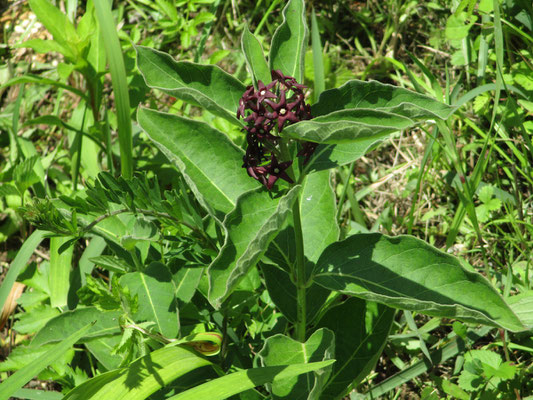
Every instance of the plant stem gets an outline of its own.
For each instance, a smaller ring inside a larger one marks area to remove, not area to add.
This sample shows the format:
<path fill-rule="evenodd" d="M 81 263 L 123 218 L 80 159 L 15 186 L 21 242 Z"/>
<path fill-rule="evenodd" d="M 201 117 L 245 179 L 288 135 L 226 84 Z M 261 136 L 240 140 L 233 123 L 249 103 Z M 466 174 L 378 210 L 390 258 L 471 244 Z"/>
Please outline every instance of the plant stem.
<path fill-rule="evenodd" d="M 297 319 L 295 327 L 295 335 L 297 340 L 301 342 L 305 342 L 306 336 L 306 281 L 304 249 L 303 237 L 300 212 L 300 202 L 298 198 L 293 205 L 293 219 L 295 235 L 296 249 L 295 278 L 295 284 L 297 292 Z"/>

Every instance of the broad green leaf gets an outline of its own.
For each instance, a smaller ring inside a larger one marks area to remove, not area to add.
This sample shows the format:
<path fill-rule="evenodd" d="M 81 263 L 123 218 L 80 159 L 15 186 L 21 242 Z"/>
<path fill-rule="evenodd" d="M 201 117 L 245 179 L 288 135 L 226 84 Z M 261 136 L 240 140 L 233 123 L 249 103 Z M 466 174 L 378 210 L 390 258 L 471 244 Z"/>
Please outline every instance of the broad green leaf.
<path fill-rule="evenodd" d="M 314 281 L 326 288 L 380 303 L 396 308 L 405 309 L 439 317 L 455 318 L 466 321 L 502 327 L 512 331 L 520 331 L 525 329 L 519 319 L 485 278 L 478 273 L 466 271 L 455 257 L 440 251 L 420 240 L 409 236 L 390 237 L 375 233 L 370 234 L 358 234 L 331 245 L 324 251 L 317 263 Z"/>
<path fill-rule="evenodd" d="M 279 334 L 269 337 L 266 341 L 261 351 L 257 354 L 258 358 L 263 366 L 277 366 L 325 361 L 333 359 L 335 352 L 335 337 L 332 331 L 322 328 L 315 331 L 308 340 L 304 343 L 299 342 L 289 337 Z M 319 399 L 323 386 L 327 380 L 331 372 L 331 366 L 330 366 L 317 371 L 296 377 L 273 381 L 272 386 L 268 385 L 274 399 L 288 399 L 292 400 L 309 399 Z"/>
<path fill-rule="evenodd" d="M 331 184 L 330 171 L 322 172 L 306 176 L 303 184 L 300 206 L 300 211 L 302 222 L 302 229 L 304 241 L 304 252 L 307 262 L 316 263 L 324 249 L 332 243 L 338 240 L 339 234 L 339 229 L 336 220 L 336 214 L 337 210 L 335 196 Z"/>
<path fill-rule="evenodd" d="M 89 330 L 91 325 L 89 324 L 69 336 L 59 343 L 55 345 L 35 361 L 27 365 L 16 372 L 0 384 L 0 400 L 7 400 L 18 390 L 38 374 L 45 368 L 56 360 L 63 356 L 65 352 L 69 351 L 74 344 Z"/>
<path fill-rule="evenodd" d="M 43 328 L 48 321 L 60 314 L 60 312 L 57 308 L 53 308 L 48 304 L 41 304 L 37 306 L 16 315 L 17 320 L 12 328 L 19 334 L 33 334 Z M 61 335 L 58 340 L 62 337 Z"/>
<path fill-rule="evenodd" d="M 200 399 L 219 400 L 226 399 L 234 395 L 253 388 L 270 382 L 287 379 L 297 375 L 325 368 L 334 363 L 334 360 L 304 364 L 288 365 L 284 365 L 273 367 L 260 367 L 236 372 L 210 381 L 169 398 L 168 400 L 196 400 Z"/>
<path fill-rule="evenodd" d="M 506 299 L 511 308 L 520 319 L 525 326 L 529 329 L 533 329 L 533 290 L 529 290 L 529 291 L 510 297 Z"/>
<path fill-rule="evenodd" d="M 0 197 L 9 196 L 19 196 L 21 195 L 18 189 L 14 185 L 6 183 L 5 183 L 1 185 L 0 186 Z"/>
<path fill-rule="evenodd" d="M 78 45 L 80 44 L 80 39 L 77 34 L 76 30 L 66 15 L 64 14 L 47 0 L 29 0 L 29 4 L 32 10 L 45 27 L 53 36 L 55 41 L 59 43 L 64 49 L 63 54 L 74 61 L 75 61 L 79 53 Z"/>
<path fill-rule="evenodd" d="M 290 0 L 283 10 L 283 22 L 276 30 L 272 38 L 269 61 L 270 70 L 280 70 L 286 75 L 294 77 L 298 82 L 302 83 L 304 75 L 304 63 L 308 30 L 305 18 L 305 6 L 303 0 Z"/>
<path fill-rule="evenodd" d="M 341 110 L 348 109 L 373 109 L 379 111 L 384 111 L 418 121 L 437 118 L 446 119 L 454 112 L 455 108 L 439 102 L 432 98 L 406 89 L 374 81 L 367 82 L 356 80 L 351 80 L 338 88 L 327 90 L 320 95 L 317 103 L 312 106 L 312 116 L 317 117 Z"/>
<path fill-rule="evenodd" d="M 57 52 L 62 54 L 67 57 L 70 57 L 72 54 L 69 49 L 65 49 L 65 47 L 58 42 L 54 40 L 35 39 L 31 39 L 21 43 L 13 46 L 15 48 L 29 48 L 33 49 L 36 53 L 42 53 Z"/>
<path fill-rule="evenodd" d="M 172 163 L 177 166 L 200 203 L 214 215 L 226 214 L 233 209 L 239 196 L 245 192 L 259 187 L 258 182 L 250 178 L 242 167 L 242 159 L 244 152 L 233 144 L 229 138 L 205 123 L 147 109 L 140 108 L 138 112 L 138 122 L 155 144 Z"/>
<path fill-rule="evenodd" d="M 215 65 L 204 65 L 181 61 L 176 61 L 169 55 L 146 47 L 136 46 L 138 66 L 148 86 L 155 89 L 161 90 L 168 94 L 204 108 L 210 112 L 240 126 L 241 122 L 235 117 L 239 104 L 239 100 L 242 96 L 246 88 L 244 84 Z"/>
<path fill-rule="evenodd" d="M 330 144 L 319 145 L 316 149 L 311 159 L 306 167 L 306 169 L 312 172 L 315 171 L 320 171 L 351 163 L 366 154 L 372 146 L 386 139 L 388 135 L 376 136 L 363 137 L 354 142 L 334 145 Z"/>
<path fill-rule="evenodd" d="M 307 270 L 312 271 L 317 260 L 324 249 L 338 239 L 339 231 L 336 221 L 336 207 L 334 194 L 331 186 L 329 170 L 307 176 L 302 183 L 302 191 L 300 203 L 300 215 L 301 215 L 305 257 L 308 264 Z M 292 322 L 296 322 L 296 289 L 287 272 L 291 270 L 289 263 L 293 263 L 296 258 L 293 228 L 291 224 L 281 232 L 270 246 L 267 256 L 278 265 L 276 266 L 265 264 L 262 269 L 270 296 L 282 313 Z M 314 283 L 306 291 L 307 302 L 306 307 L 307 319 L 309 323 L 317 314 L 330 292 Z"/>
<path fill-rule="evenodd" d="M 211 363 L 190 349 L 184 346 L 166 346 L 138 359 L 128 366 L 99 375 L 83 383 L 72 390 L 65 396 L 63 400 L 99 400 L 103 399 L 124 400 L 142 400 L 176 379 L 199 368 L 211 365 Z"/>
<path fill-rule="evenodd" d="M 252 77 L 253 84 L 257 89 L 257 83 L 260 79 L 265 85 L 271 82 L 271 71 L 265 59 L 262 47 L 257 38 L 249 31 L 248 26 L 245 26 L 242 36 L 241 45 L 248 69 Z"/>
<path fill-rule="evenodd" d="M 279 230 L 290 213 L 292 205 L 299 193 L 300 186 L 295 186 L 285 196 L 272 198 L 272 194 L 263 188 L 246 193 L 240 197 L 234 210 L 226 216 L 223 224 L 227 233 L 225 242 L 219 254 L 209 267 L 208 271 L 209 279 L 209 302 L 218 308 L 224 299 L 228 296 L 246 274 L 257 262 Z"/>
<path fill-rule="evenodd" d="M 395 312 L 391 308 L 371 302 L 352 297 L 341 304 L 332 308 L 322 317 L 317 326 L 327 328 L 335 333 L 335 356 L 336 362 L 333 366 L 333 370 L 329 380 L 325 386 L 321 399 L 337 399 L 348 393 L 351 389 L 359 384 L 370 372 L 374 368 L 386 342 L 393 320 Z"/>
<path fill-rule="evenodd" d="M 318 117 L 312 120 L 302 121 L 296 124 L 284 128 L 282 135 L 311 142 L 327 144 L 339 144 L 365 140 L 370 137 L 382 139 L 390 134 L 415 125 L 415 121 L 405 117 L 387 112 L 378 110 L 366 109 L 349 109 L 334 112 L 324 116 Z"/>
<path fill-rule="evenodd" d="M 129 288 L 131 295 L 138 295 L 138 309 L 134 316 L 138 321 L 150 321 L 155 323 L 155 329 L 164 336 L 168 338 L 176 338 L 179 330 L 179 322 L 178 313 L 175 295 L 175 287 L 170 272 L 166 266 L 160 263 L 153 262 L 144 272 L 134 272 L 123 275 L 119 280 L 120 284 Z"/>
<path fill-rule="evenodd" d="M 72 237 L 52 237 L 50 240 L 50 267 L 49 276 L 50 298 L 50 303 L 52 307 L 63 307 L 67 305 L 68 294 L 70 287 L 70 271 L 71 269 L 74 246 L 69 246 L 66 250 L 59 254 L 60 247 L 72 239 Z"/>
<path fill-rule="evenodd" d="M 190 302 L 197 288 L 201 278 L 204 271 L 204 268 L 195 265 L 191 267 L 185 266 L 181 267 L 173 276 L 176 288 L 176 297 L 181 301 L 185 303 Z"/>
<path fill-rule="evenodd" d="M 297 321 L 297 290 L 288 272 L 284 269 L 269 263 L 262 263 L 261 268 L 269 295 L 272 300 L 281 313 L 290 321 L 294 323 Z M 312 322 L 332 291 L 314 283 L 306 289 L 306 317 L 308 323 Z"/>
<path fill-rule="evenodd" d="M 60 341 L 61 338 L 74 332 L 89 323 L 94 322 L 94 323 L 81 339 L 86 340 L 88 339 L 120 333 L 119 319 L 122 313 L 118 311 L 108 311 L 104 312 L 92 307 L 80 308 L 63 313 L 48 321 L 44 327 L 37 333 L 31 343 L 31 347 L 37 347 L 49 343 Z"/>
<path fill-rule="evenodd" d="M 121 343 L 122 336 L 117 334 L 112 336 L 106 336 L 93 338 L 85 341 L 84 344 L 94 357 L 109 371 L 118 368 L 123 361 L 126 355 L 122 353 L 117 354 L 112 351 Z"/>

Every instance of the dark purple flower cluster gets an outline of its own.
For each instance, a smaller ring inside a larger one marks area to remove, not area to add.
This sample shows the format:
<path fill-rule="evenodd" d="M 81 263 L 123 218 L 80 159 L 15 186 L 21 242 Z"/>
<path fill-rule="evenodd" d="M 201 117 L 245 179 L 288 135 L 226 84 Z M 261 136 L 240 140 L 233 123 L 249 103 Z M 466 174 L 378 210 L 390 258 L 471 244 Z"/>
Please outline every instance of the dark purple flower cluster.
<path fill-rule="evenodd" d="M 286 125 L 304 120 L 311 119 L 310 106 L 305 103 L 305 98 L 303 90 L 307 87 L 298 83 L 295 78 L 284 75 L 279 69 L 271 72 L 272 82 L 266 85 L 259 80 L 257 90 L 252 86 L 248 86 L 239 103 L 239 108 L 237 112 L 237 118 L 243 118 L 247 124 L 245 128 L 247 141 L 247 147 L 243 167 L 247 169 L 248 175 L 264 184 L 270 190 L 279 177 L 293 184 L 293 181 L 285 171 L 292 164 L 292 160 L 279 162 L 279 150 L 277 146 L 280 139 L 278 135 Z M 304 142 L 298 156 L 304 156 L 306 163 L 318 144 L 308 142 Z"/>

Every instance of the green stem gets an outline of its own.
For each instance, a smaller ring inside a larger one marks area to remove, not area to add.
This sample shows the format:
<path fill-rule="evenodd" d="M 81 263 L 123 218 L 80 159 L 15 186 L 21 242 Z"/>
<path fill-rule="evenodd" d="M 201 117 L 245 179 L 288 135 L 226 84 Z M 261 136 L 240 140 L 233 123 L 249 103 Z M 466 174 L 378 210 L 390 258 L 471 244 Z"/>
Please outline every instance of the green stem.
<path fill-rule="evenodd" d="M 301 342 L 305 342 L 306 336 L 306 284 L 307 282 L 305 270 L 305 266 L 304 247 L 302 230 L 299 199 L 297 199 L 293 206 L 293 219 L 295 235 L 296 249 L 295 278 L 295 284 L 297 292 L 297 319 L 295 329 L 295 338 Z"/>

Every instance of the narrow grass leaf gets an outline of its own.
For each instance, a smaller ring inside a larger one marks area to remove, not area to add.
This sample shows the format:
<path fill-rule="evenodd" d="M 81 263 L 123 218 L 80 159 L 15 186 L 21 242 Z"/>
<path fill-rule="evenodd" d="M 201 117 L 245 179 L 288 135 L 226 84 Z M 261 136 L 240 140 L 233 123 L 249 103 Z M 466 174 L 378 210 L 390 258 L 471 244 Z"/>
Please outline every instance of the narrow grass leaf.
<path fill-rule="evenodd" d="M 18 276 L 26 266 L 30 258 L 35 250 L 39 245 L 47 232 L 40 230 L 35 230 L 24 242 L 8 269 L 0 288 L 0 310 L 3 309 L 5 303 Z"/>
<path fill-rule="evenodd" d="M 280 70 L 286 75 L 292 76 L 299 82 L 303 82 L 304 72 L 304 62 L 307 43 L 308 30 L 305 18 L 305 6 L 303 0 L 290 0 L 282 11 L 283 21 L 276 30 L 272 38 L 269 61 L 270 70 Z"/>
<path fill-rule="evenodd" d="M 13 397 L 18 398 L 32 400 L 60 400 L 63 398 L 63 394 L 59 392 L 39 390 L 33 389 L 20 389 L 14 393 Z"/>
<path fill-rule="evenodd" d="M 67 305 L 68 292 L 70 287 L 70 272 L 72 265 L 72 260 L 74 245 L 69 246 L 67 249 L 60 254 L 59 250 L 63 244 L 67 243 L 73 238 L 69 237 L 52 237 L 50 240 L 50 266 L 49 275 L 50 301 L 52 307 L 63 307 Z"/>
<path fill-rule="evenodd" d="M 326 368 L 334 362 L 334 360 L 329 360 L 325 361 L 302 364 L 285 365 L 270 367 L 261 367 L 240 371 L 221 377 L 208 382 L 169 398 L 168 400 L 196 400 L 201 399 L 218 400 L 222 400 L 247 390 L 275 381 L 280 381 L 291 378 L 298 375 Z"/>
<path fill-rule="evenodd" d="M 109 399 L 118 400 L 143 400 L 176 379 L 199 368 L 211 365 L 211 363 L 190 349 L 184 346 L 166 346 L 136 360 L 127 367 L 104 373 L 86 381 L 72 390 L 65 396 L 63 400 L 93 400 Z"/>
<path fill-rule="evenodd" d="M 311 30 L 312 46 L 314 77 L 314 99 L 318 99 L 319 96 L 325 89 L 324 63 L 323 58 L 322 48 L 316 15 L 314 9 L 313 9 L 311 17 Z"/>
<path fill-rule="evenodd" d="M 117 33 L 117 29 L 111 11 L 111 3 L 104 1 L 94 1 L 94 5 L 100 29 L 100 33 L 105 39 L 103 42 L 105 48 L 111 74 L 117 117 L 122 176 L 127 179 L 131 179 L 133 175 L 132 140 L 132 129 L 130 113 L 130 106 L 126 72 L 124 62 L 122 50 Z"/>
<path fill-rule="evenodd" d="M 400 236 L 393 238 L 376 233 L 355 235 L 329 246 L 318 260 L 314 281 L 326 288 L 398 308 L 415 311 L 425 314 L 440 317 L 455 318 L 466 321 L 501 327 L 513 331 L 523 331 L 525 327 L 498 293 L 483 276 L 477 273 L 466 271 L 455 257 L 440 251 L 420 240 L 410 236 Z"/>
<path fill-rule="evenodd" d="M 58 81 L 52 79 L 46 78 L 36 75 L 27 73 L 23 76 L 14 77 L 6 82 L 4 84 L 0 85 L 0 89 L 19 84 L 28 83 L 43 85 L 48 85 L 64 89 L 80 97 L 86 101 L 88 101 L 88 98 L 84 92 L 76 88 Z"/>
<path fill-rule="evenodd" d="M 432 363 L 425 359 L 419 361 L 372 387 L 370 391 L 366 393 L 365 399 L 376 399 L 395 389 L 428 371 L 434 368 L 434 365 L 440 365 L 449 359 L 456 356 L 465 351 L 466 344 L 460 337 L 455 336 L 451 341 L 441 348 L 430 352 Z M 487 335 L 492 328 L 486 326 L 474 331 L 468 333 L 468 337 L 474 341 Z"/>
<path fill-rule="evenodd" d="M 65 339 L 46 352 L 42 357 L 19 370 L 0 384 L 0 400 L 7 400 L 18 390 L 38 374 L 45 368 L 59 358 L 75 344 L 90 328 L 92 324 L 88 324 Z"/>

